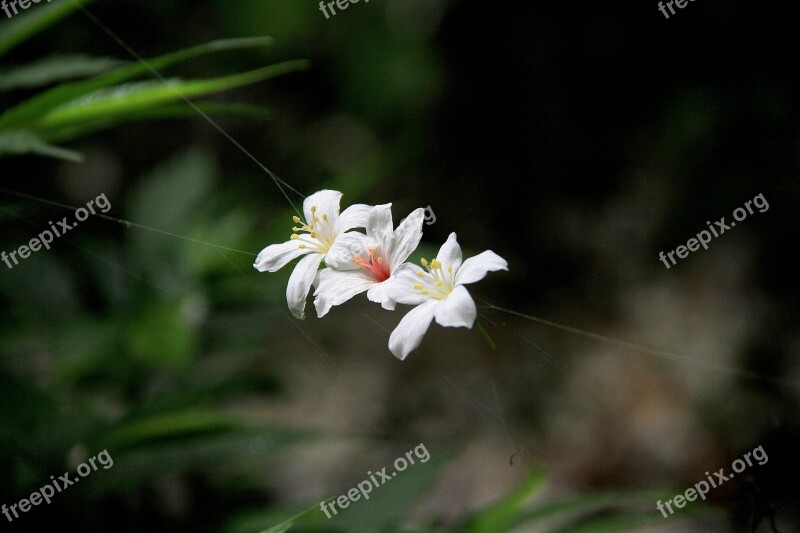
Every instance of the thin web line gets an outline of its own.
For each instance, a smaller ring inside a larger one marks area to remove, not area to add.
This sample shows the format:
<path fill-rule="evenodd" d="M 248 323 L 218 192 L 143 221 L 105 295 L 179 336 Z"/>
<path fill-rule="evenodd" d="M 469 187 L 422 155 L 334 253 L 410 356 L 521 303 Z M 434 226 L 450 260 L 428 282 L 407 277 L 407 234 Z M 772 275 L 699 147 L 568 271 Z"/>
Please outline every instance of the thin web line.
<path fill-rule="evenodd" d="M 151 227 L 95 212 L 93 216 L 125 225 L 127 227 L 134 227 L 181 239 L 198 244 L 202 244 L 208 246 L 224 250 L 252 256 L 258 256 L 256 254 L 215 244 Z M 57 202 L 41 198 L 27 194 L 9 190 L 4 188 L 0 188 L 0 192 L 30 200 L 67 209 L 74 211 L 80 208 Z"/>
<path fill-rule="evenodd" d="M 305 196 L 279 177 L 263 164 L 248 150 L 191 100 L 172 85 L 168 83 L 165 77 L 145 59 L 128 45 L 114 32 L 87 9 L 79 1 L 69 0 L 81 10 L 84 15 L 88 18 L 129 54 L 140 63 L 175 94 L 208 122 L 213 127 L 272 178 L 274 182 L 296 213 L 302 217 L 302 213 L 298 210 L 285 190 L 284 186 L 304 198 Z"/>

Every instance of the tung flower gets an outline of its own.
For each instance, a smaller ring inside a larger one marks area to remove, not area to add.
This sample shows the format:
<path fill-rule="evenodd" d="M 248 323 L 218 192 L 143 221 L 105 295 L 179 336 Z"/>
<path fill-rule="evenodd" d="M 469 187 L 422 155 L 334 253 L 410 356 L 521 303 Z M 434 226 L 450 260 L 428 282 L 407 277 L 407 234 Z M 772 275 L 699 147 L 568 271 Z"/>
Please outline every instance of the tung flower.
<path fill-rule="evenodd" d="M 484 278 L 489 271 L 508 270 L 507 262 L 492 251 L 485 251 L 462 262 L 462 253 L 455 233 L 451 233 L 448 239 L 441 248 L 436 258 L 429 263 L 423 258 L 422 263 L 424 268 L 408 263 L 401 266 L 385 287 L 385 294 L 395 302 L 417 306 L 404 317 L 390 336 L 389 349 L 399 359 L 404 360 L 420 343 L 433 319 L 443 327 L 472 327 L 477 315 L 477 310 L 474 302 L 464 285 L 476 282 Z"/>
<path fill-rule="evenodd" d="M 306 299 L 321 263 L 339 239 L 350 234 L 344 233 L 351 229 L 366 226 L 370 206 L 359 204 L 352 205 L 340 213 L 341 192 L 329 190 L 322 190 L 306 198 L 303 204 L 304 220 L 297 216 L 292 217 L 297 226 L 292 228 L 293 233 L 290 240 L 284 243 L 268 246 L 259 253 L 254 266 L 259 271 L 275 272 L 297 257 L 304 256 L 297 264 L 289 280 L 286 293 L 288 306 L 295 317 L 303 319 Z"/>
<path fill-rule="evenodd" d="M 395 308 L 396 303 L 385 295 L 384 285 L 417 247 L 421 239 L 425 211 L 421 208 L 415 210 L 393 230 L 391 203 L 373 207 L 369 214 L 366 226 L 367 234 L 351 233 L 342 235 L 330 250 L 326 263 L 329 267 L 319 272 L 314 303 L 319 317 L 326 315 L 332 306 L 339 305 L 366 290 L 369 301 L 381 303 L 384 308 L 391 310 Z"/>

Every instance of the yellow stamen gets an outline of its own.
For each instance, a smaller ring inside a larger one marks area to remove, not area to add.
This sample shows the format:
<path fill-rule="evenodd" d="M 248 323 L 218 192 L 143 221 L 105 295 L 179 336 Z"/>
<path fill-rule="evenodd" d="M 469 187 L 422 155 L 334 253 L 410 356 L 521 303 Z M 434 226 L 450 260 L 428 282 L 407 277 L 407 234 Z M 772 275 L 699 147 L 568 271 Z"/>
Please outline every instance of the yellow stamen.
<path fill-rule="evenodd" d="M 448 273 L 452 273 L 453 269 L 452 265 L 449 265 L 448 268 Z"/>
<path fill-rule="evenodd" d="M 299 247 L 301 249 L 305 249 L 306 247 L 306 245 L 304 244 L 300 244 Z"/>
<path fill-rule="evenodd" d="M 428 295 L 429 293 L 429 291 L 427 290 L 423 290 L 420 292 L 424 295 Z"/>
<path fill-rule="evenodd" d="M 437 287 L 441 287 L 443 284 L 443 282 L 439 280 L 440 281 L 436 281 L 436 285 Z"/>
<path fill-rule="evenodd" d="M 310 236 L 312 237 L 310 238 L 316 238 L 317 236 L 316 232 L 311 232 Z"/>
<path fill-rule="evenodd" d="M 431 269 L 438 269 L 442 267 L 442 263 L 435 259 L 431 262 Z"/>
<path fill-rule="evenodd" d="M 422 289 L 422 285 L 418 283 L 416 284 L 414 284 L 413 288 L 418 290 Z"/>
<path fill-rule="evenodd" d="M 426 274 L 422 271 L 419 271 L 417 275 L 420 277 L 424 277 L 425 275 Z"/>
<path fill-rule="evenodd" d="M 300 237 L 296 234 L 292 234 L 290 238 L 291 240 L 295 240 L 299 238 Z"/>
<path fill-rule="evenodd" d="M 311 213 L 315 213 L 317 208 L 314 204 L 310 209 Z"/>
<path fill-rule="evenodd" d="M 427 267 L 428 265 L 428 261 L 424 258 L 422 258 L 420 262 L 423 267 Z"/>
<path fill-rule="evenodd" d="M 303 231 L 303 228 L 293 227 L 292 230 L 294 232 Z"/>
<path fill-rule="evenodd" d="M 325 214 L 324 213 L 322 219 L 325 221 L 329 220 L 328 219 L 327 215 Z"/>
<path fill-rule="evenodd" d="M 301 219 L 297 216 L 293 216 L 292 218 L 295 223 L 300 223 L 301 221 Z"/>

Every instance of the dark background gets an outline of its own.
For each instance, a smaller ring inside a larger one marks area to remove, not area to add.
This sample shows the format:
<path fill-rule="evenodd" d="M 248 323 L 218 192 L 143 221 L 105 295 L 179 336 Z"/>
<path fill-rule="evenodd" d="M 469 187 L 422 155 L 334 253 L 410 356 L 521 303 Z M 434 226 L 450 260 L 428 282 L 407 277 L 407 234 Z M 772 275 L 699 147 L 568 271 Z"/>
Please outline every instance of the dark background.
<path fill-rule="evenodd" d="M 798 6 L 794 4 L 696 0 L 667 20 L 652 0 L 634 7 L 609 3 L 512 3 L 430 0 L 371 0 L 326 20 L 313 2 L 269 0 L 98 2 L 89 9 L 145 58 L 219 38 L 272 34 L 277 43 L 269 49 L 212 56 L 170 70 L 170 74 L 210 77 L 295 58 L 310 58 L 312 68 L 219 97 L 269 106 L 271 120 L 221 117 L 219 123 L 255 156 L 304 195 L 326 187 L 344 191 L 346 203 L 392 203 L 396 222 L 417 206 L 431 206 L 438 220 L 426 229 L 421 255 L 430 254 L 455 230 L 467 256 L 490 248 L 508 260 L 511 272 L 491 275 L 472 291 L 482 305 L 480 320 L 499 347 L 493 352 L 476 332 L 432 327 L 420 349 L 400 364 L 385 346 L 398 317 L 357 298 L 321 321 L 311 316 L 297 330 L 286 316 L 283 293 L 289 273 L 257 274 L 249 258 L 98 219 L 12 270 L 1 269 L 2 333 L 2 503 L 14 503 L 57 473 L 123 425 L 148 414 L 211 408 L 284 428 L 312 433 L 263 453 L 240 454 L 245 442 L 212 459 L 200 451 L 174 472 L 158 446 L 178 438 L 167 431 L 136 442 L 153 454 L 139 479 L 123 484 L 125 449 L 109 450 L 122 466 L 92 475 L 112 479 L 83 494 L 75 487 L 62 500 L 25 514 L 12 529 L 70 523 L 84 529 L 253 531 L 245 511 L 267 514 L 251 522 L 265 528 L 280 511 L 346 492 L 369 469 L 379 468 L 422 441 L 441 463 L 433 473 L 404 473 L 421 480 L 418 497 L 395 507 L 399 523 L 449 525 L 508 493 L 535 469 L 546 471 L 549 497 L 598 491 L 661 489 L 676 494 L 761 444 L 770 461 L 709 494 L 714 518 L 672 517 L 664 523 L 679 530 L 770 530 L 766 517 L 774 513 L 779 531 L 797 530 L 798 366 L 796 242 L 798 195 Z M 0 159 L 1 187 L 76 206 L 104 191 L 112 202 L 111 216 L 253 253 L 289 235 L 291 208 L 268 176 L 200 117 L 181 120 L 133 123 L 69 144 L 87 155 L 82 165 L 29 157 Z M 5 56 L 2 67 L 21 65 L 55 52 L 131 58 L 80 12 Z M 3 194 L 2 206 L 35 225 L 4 215 L 0 248 L 14 250 L 67 211 Z M 761 192 L 770 205 L 668 270 L 657 259 Z M 678 360 L 560 330 L 489 308 L 487 303 L 680 356 Z M 343 529 L 369 532 L 354 503 Z M 33 92 L 0 95 L 4 110 Z"/>

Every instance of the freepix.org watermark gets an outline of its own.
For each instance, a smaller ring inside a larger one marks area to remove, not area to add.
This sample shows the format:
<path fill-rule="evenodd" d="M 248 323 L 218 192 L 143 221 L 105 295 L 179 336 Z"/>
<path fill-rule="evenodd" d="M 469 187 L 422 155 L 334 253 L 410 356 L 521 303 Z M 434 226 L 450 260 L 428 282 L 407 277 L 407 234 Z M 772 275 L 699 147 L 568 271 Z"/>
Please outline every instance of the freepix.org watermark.
<path fill-rule="evenodd" d="M 677 508 L 683 508 L 688 500 L 690 502 L 696 500 L 699 495 L 703 501 L 711 489 L 719 486 L 730 479 L 734 478 L 736 474 L 743 472 L 749 466 L 753 467 L 753 462 L 750 457 L 756 461 L 758 465 L 765 465 L 768 461 L 768 457 L 762 446 L 758 446 L 757 448 L 743 455 L 743 458 L 736 459 L 731 466 L 733 472 L 726 476 L 723 468 L 721 468 L 711 476 L 708 471 L 704 472 L 707 477 L 708 481 L 702 480 L 695 484 L 693 488 L 689 488 L 682 494 L 677 495 L 673 498 L 664 502 L 658 501 L 656 507 L 666 519 L 668 516 L 665 510 L 669 510 L 670 515 L 674 514 L 672 503 Z"/>
<path fill-rule="evenodd" d="M 368 500 L 373 489 L 381 486 L 415 463 L 414 456 L 423 463 L 427 462 L 430 458 L 430 454 L 424 444 L 421 443 L 412 450 L 409 450 L 406 454 L 395 459 L 394 464 L 395 471 L 387 475 L 385 467 L 373 474 L 370 470 L 367 474 L 368 478 L 358 483 L 356 487 L 350 489 L 347 493 L 329 501 L 324 501 L 320 503 L 320 508 L 329 520 L 331 517 L 330 510 L 334 515 L 338 514 L 337 505 L 341 509 L 347 508 L 351 502 L 355 502 L 362 498 Z"/>
<path fill-rule="evenodd" d="M 93 472 L 98 470 L 98 464 L 107 470 L 112 467 L 114 462 L 107 450 L 103 450 L 102 452 L 82 463 L 76 469 L 78 476 L 70 478 L 70 473 L 66 473 L 58 477 L 50 476 L 52 482 L 45 485 L 38 490 L 34 492 L 29 496 L 10 506 L 3 504 L 0 510 L 10 522 L 20 516 L 17 510 L 23 513 L 27 512 L 34 506 L 40 505 L 43 501 L 50 505 L 51 498 L 68 487 L 79 482 L 81 478 L 84 478 Z"/>
<path fill-rule="evenodd" d="M 21 10 L 26 10 L 33 4 L 37 4 L 44 0 L 3 0 L 0 3 L 0 7 L 6 14 L 8 19 L 13 17 L 11 16 L 18 14 L 17 5 Z M 46 0 L 48 4 L 52 0 Z"/>
<path fill-rule="evenodd" d="M 65 217 L 55 225 L 50 221 L 50 229 L 45 230 L 27 244 L 20 246 L 17 250 L 13 250 L 7 254 L 5 251 L 0 252 L 0 258 L 6 265 L 10 269 L 19 264 L 18 255 L 20 259 L 27 259 L 32 252 L 38 251 L 43 247 L 48 250 L 56 237 L 60 237 L 77 226 L 79 222 L 87 220 L 91 213 L 96 215 L 95 206 L 103 213 L 107 213 L 111 209 L 111 205 L 104 193 L 94 199 L 89 201 L 85 207 L 78 208 L 74 214 L 75 221 L 70 224 L 68 217 Z"/>
<path fill-rule="evenodd" d="M 757 207 L 760 213 L 764 213 L 769 209 L 769 205 L 763 194 L 759 194 L 751 200 L 746 201 L 743 207 L 739 207 L 733 211 L 733 218 L 736 220 L 727 224 L 724 216 L 713 224 L 707 220 L 708 230 L 703 230 L 696 235 L 696 238 L 690 238 L 686 245 L 680 245 L 674 250 L 670 251 L 665 255 L 663 251 L 659 252 L 659 258 L 668 270 L 671 266 L 667 261 L 668 257 L 673 266 L 677 264 L 674 255 L 681 259 L 686 258 L 690 252 L 698 250 L 701 245 L 704 249 L 708 249 L 708 245 L 711 241 L 713 237 L 719 237 L 727 231 L 736 226 L 736 222 L 740 222 L 746 219 L 749 214 L 754 214 L 753 206 Z"/>
<path fill-rule="evenodd" d="M 320 1 L 319 6 L 320 11 L 325 15 L 326 19 L 330 19 L 329 9 L 334 17 L 337 13 L 335 7 L 339 7 L 339 10 L 344 10 L 348 8 L 352 4 L 356 4 L 361 0 L 336 0 L 331 2 Z M 369 2 L 369 0 L 365 0 L 365 4 Z"/>

